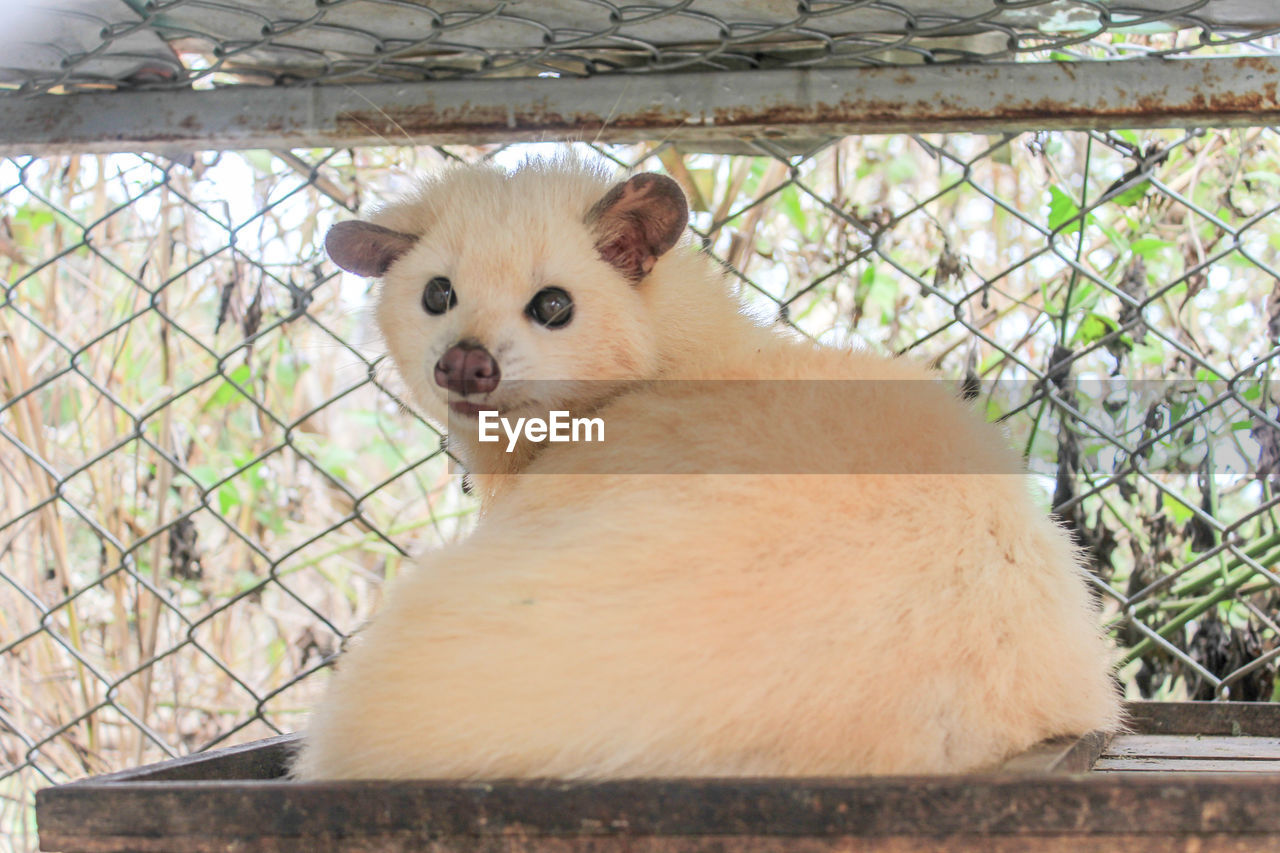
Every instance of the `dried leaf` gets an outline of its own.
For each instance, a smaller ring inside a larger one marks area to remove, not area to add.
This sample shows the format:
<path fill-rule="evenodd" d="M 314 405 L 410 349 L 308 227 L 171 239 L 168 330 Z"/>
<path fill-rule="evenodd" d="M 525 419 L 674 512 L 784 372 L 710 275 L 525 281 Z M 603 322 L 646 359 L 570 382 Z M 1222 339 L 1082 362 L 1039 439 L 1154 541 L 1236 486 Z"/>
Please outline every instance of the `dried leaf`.
<path fill-rule="evenodd" d="M 977 372 L 977 353 L 976 348 L 970 348 L 966 361 L 965 371 L 961 386 L 961 397 L 966 400 L 973 400 L 979 396 L 981 388 L 980 378 Z"/>
<path fill-rule="evenodd" d="M 188 580 L 200 579 L 203 575 L 197 549 L 198 531 L 195 525 L 189 517 L 184 517 L 170 526 L 168 533 L 168 555 L 170 562 L 170 573 L 172 577 Z"/>
<path fill-rule="evenodd" d="M 1268 652 L 1255 627 L 1250 622 L 1239 628 L 1224 624 L 1215 611 L 1210 609 L 1200 620 L 1196 632 L 1187 647 L 1188 656 L 1217 678 L 1225 678 Z M 1256 669 L 1228 685 L 1231 699 L 1241 701 L 1267 701 L 1270 697 L 1275 666 L 1274 662 Z M 1189 666 L 1184 668 L 1184 677 L 1187 681 L 1191 700 L 1210 700 L 1217 698 L 1215 686 Z"/>
<path fill-rule="evenodd" d="M 944 246 L 936 265 L 932 284 L 935 289 L 940 289 L 950 282 L 960 280 L 965 264 L 964 259 L 953 251 L 949 242 L 944 242 Z"/>
<path fill-rule="evenodd" d="M 1265 479 L 1273 477 L 1280 473 L 1280 430 L 1255 416 L 1252 419 L 1250 434 L 1259 447 L 1256 475 L 1257 479 Z"/>
<path fill-rule="evenodd" d="M 1188 541 L 1191 551 L 1198 553 L 1209 550 L 1217 544 L 1214 528 L 1199 515 L 1192 515 L 1184 528 L 1183 532 Z M 1205 515 L 1212 517 L 1214 504 L 1212 492 L 1212 478 L 1207 475 L 1207 463 L 1202 463 L 1200 482 L 1201 495 L 1200 508 Z"/>
<path fill-rule="evenodd" d="M 1277 281 L 1266 301 L 1267 329 L 1270 341 L 1280 341 L 1280 280 Z"/>
<path fill-rule="evenodd" d="M 262 305 L 263 289 L 260 282 L 252 302 L 246 307 L 242 322 L 242 328 L 245 338 L 250 338 L 254 336 L 260 327 L 263 314 Z"/>
<path fill-rule="evenodd" d="M 227 281 L 221 289 L 219 305 L 214 333 L 216 335 L 224 324 L 228 316 L 230 309 L 232 297 L 235 290 L 236 282 L 235 278 Z"/>
<path fill-rule="evenodd" d="M 1046 372 L 1050 380 L 1061 390 L 1065 390 L 1071 374 L 1073 349 L 1056 343 L 1051 354 Z"/>
<path fill-rule="evenodd" d="M 1134 256 L 1119 284 L 1119 290 L 1140 305 L 1146 301 L 1148 294 L 1147 273 L 1144 259 L 1140 256 Z M 1122 303 L 1118 318 L 1121 328 L 1127 330 L 1134 342 L 1144 341 L 1148 328 L 1142 313 L 1142 308 L 1132 305 L 1126 301 Z"/>

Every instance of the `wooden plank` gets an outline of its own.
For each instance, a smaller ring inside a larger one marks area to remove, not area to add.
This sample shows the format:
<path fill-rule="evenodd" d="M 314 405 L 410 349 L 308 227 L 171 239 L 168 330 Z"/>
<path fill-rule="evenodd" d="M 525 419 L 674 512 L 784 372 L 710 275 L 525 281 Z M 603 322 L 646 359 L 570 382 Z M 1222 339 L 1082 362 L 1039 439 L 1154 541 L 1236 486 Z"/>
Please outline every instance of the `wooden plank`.
<path fill-rule="evenodd" d="M 1042 773 L 1049 772 L 1051 767 L 1055 766 L 1064 754 L 1075 746 L 1080 738 L 1068 737 L 1044 741 L 1017 755 L 1004 762 L 998 769 L 1001 773 Z"/>
<path fill-rule="evenodd" d="M 1274 759 L 1209 758 L 1195 757 L 1154 757 L 1142 756 L 1104 757 L 1097 760 L 1093 768 L 1093 772 L 1136 772 L 1229 773 L 1266 773 L 1278 775 L 1272 784 L 1280 785 L 1280 760 Z"/>
<path fill-rule="evenodd" d="M 125 782 L 73 785 L 39 791 L 37 797 L 42 843 L 47 849 L 75 849 L 83 840 L 98 838 L 167 839 L 205 837 L 231 842 L 248 838 L 371 838 L 399 832 L 425 832 L 435 839 L 519 835 L 523 837 L 746 836 L 833 838 L 846 837 L 990 835 L 1244 833 L 1280 836 L 1280 783 L 1263 774 L 1191 777 L 1157 773 L 1023 776 L 993 774 L 939 777 L 863 777 L 848 779 L 641 780 L 589 784 L 554 781 L 471 783 L 433 781 L 317 783 L 261 782 Z"/>
<path fill-rule="evenodd" d="M 723 853 L 835 853 L 1052 853 L 1280 853 L 1280 838 L 1231 834 L 1163 835 L 1116 835 L 1096 836 L 1062 835 L 1027 837 L 958 836 L 938 837 L 923 835 L 880 837 L 845 836 L 819 839 L 770 836 L 701 836 L 697 837 L 631 836 L 615 839 L 512 836 L 506 837 L 433 838 L 426 831 L 413 833 L 390 833 L 362 838 L 325 838 L 309 839 L 249 838 L 237 840 L 233 846 L 204 836 L 140 842 L 133 839 L 95 839 L 82 846 L 64 849 L 64 853 L 229 853 L 346 853 L 552 853 L 706 853 L 709 849 Z"/>
<path fill-rule="evenodd" d="M 1114 736 L 1103 755 L 1107 757 L 1127 757 L 1131 756 L 1181 758 L 1280 759 L 1280 738 L 1252 737 L 1177 735 L 1122 735 Z"/>
<path fill-rule="evenodd" d="M 266 780 L 283 777 L 287 771 L 289 757 L 301 739 L 300 734 L 289 734 L 231 747 L 205 752 L 75 782 L 70 785 L 102 785 L 130 781 Z"/>
<path fill-rule="evenodd" d="M 1280 733 L 1280 706 L 1233 703 L 1135 703 L 1128 706 L 1135 733 L 1108 740 L 1098 734 L 1041 745 L 992 773 L 936 777 L 862 777 L 846 779 L 689 779 L 575 783 L 555 781 L 463 783 L 445 781 L 292 783 L 281 778 L 297 736 L 274 738 L 37 792 L 37 809 L 43 849 L 68 851 L 437 850 L 643 851 L 738 850 L 1013 851 L 1032 845 L 1042 851 L 1280 850 L 1280 783 L 1268 771 Z M 1205 738 L 1168 737 L 1203 726 Z M 1183 763 L 1154 768 L 1156 759 Z M 1141 770 L 1116 764 L 1136 761 Z M 1100 772 L 1082 774 L 1092 763 Z"/>
<path fill-rule="evenodd" d="M 1087 772 L 1106 748 L 1112 736 L 1103 733 L 1092 732 L 1082 736 L 1053 739 L 1041 743 L 1007 761 L 999 767 L 999 772 L 1010 773 L 1074 773 Z"/>
<path fill-rule="evenodd" d="M 1113 736 L 1107 733 L 1091 732 L 1081 737 L 1052 764 L 1047 768 L 1047 772 L 1068 773 L 1081 773 L 1089 771 L 1100 755 L 1105 752 Z"/>
<path fill-rule="evenodd" d="M 1135 733 L 1156 734 L 1185 734 L 1280 737 L 1280 704 L 1271 703 L 1223 702 L 1128 702 L 1125 707 L 1129 729 Z"/>

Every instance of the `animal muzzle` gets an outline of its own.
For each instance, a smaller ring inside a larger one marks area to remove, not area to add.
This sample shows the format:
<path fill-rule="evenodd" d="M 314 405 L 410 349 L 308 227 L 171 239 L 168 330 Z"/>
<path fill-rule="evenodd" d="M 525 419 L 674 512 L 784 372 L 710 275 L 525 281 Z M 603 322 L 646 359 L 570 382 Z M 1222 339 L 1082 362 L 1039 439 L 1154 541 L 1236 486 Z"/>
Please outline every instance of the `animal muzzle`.
<path fill-rule="evenodd" d="M 436 384 L 449 391 L 462 395 L 490 393 L 498 386 L 501 374 L 497 362 L 481 344 L 475 341 L 465 340 L 455 344 L 439 359 L 434 368 L 434 379 Z"/>

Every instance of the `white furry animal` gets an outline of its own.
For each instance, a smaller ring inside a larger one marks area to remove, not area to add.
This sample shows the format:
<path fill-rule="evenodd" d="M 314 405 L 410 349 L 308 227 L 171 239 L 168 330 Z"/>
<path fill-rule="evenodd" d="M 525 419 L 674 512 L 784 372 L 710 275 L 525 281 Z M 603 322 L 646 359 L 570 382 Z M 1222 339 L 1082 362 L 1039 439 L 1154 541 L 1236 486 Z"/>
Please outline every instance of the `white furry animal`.
<path fill-rule="evenodd" d="M 746 317 L 711 259 L 679 243 L 688 217 L 684 196 L 669 178 L 644 173 L 619 184 L 570 159 L 518 168 L 459 168 L 431 180 L 365 222 L 342 222 L 326 238 L 331 257 L 346 270 L 382 279 L 376 315 L 396 364 L 420 405 L 444 422 L 483 496 L 483 518 L 466 542 L 430 553 L 387 590 L 383 607 L 340 662 L 293 769 L 297 778 L 639 777 L 952 772 L 992 765 L 1044 738 L 1116 726 L 1120 705 L 1078 556 L 1061 530 L 1035 508 L 1019 460 L 999 434 L 920 367 L 903 361 L 822 347 Z M 514 453 L 475 440 L 478 410 L 519 417 L 558 408 L 604 418 L 604 443 L 521 443 Z M 828 384 L 857 392 L 825 395 L 822 383 L 744 383 L 738 380 L 889 380 Z M 540 379 L 572 380 L 531 398 Z"/>

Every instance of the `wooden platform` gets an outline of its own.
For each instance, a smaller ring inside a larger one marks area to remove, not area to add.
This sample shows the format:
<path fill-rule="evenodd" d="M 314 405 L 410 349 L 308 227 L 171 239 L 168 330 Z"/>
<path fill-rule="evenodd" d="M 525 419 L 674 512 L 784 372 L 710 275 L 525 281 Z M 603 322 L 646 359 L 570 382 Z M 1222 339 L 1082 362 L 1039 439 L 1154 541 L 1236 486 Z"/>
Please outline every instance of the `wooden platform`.
<path fill-rule="evenodd" d="M 892 853 L 911 851 L 1085 851 L 1198 851 L 1280 851 L 1280 705 L 1237 703 L 1137 703 L 1130 706 L 1131 733 L 1044 744 L 990 772 L 957 776 L 794 779 L 667 779 L 603 783 L 527 782 L 462 783 L 433 781 L 294 784 L 281 779 L 293 735 L 42 790 L 36 798 L 42 851 L 432 851 L 578 853 L 684 851 L 882 851 Z"/>

